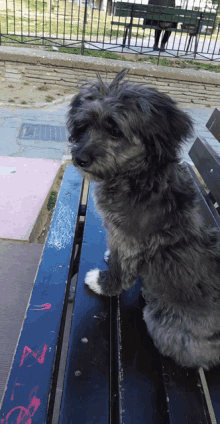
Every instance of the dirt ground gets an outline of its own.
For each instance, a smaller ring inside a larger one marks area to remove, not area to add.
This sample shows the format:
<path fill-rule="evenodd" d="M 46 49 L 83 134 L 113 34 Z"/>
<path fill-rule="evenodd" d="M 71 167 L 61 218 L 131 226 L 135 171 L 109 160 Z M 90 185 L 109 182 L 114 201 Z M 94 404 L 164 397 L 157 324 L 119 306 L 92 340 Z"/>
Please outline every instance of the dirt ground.
<path fill-rule="evenodd" d="M 30 242 L 41 243 L 39 244 L 44 244 L 49 230 L 50 225 L 54 210 L 55 204 L 52 209 L 48 210 L 48 202 L 50 198 L 50 196 L 52 192 L 56 192 L 58 197 L 61 184 L 62 184 L 63 175 L 65 171 L 65 168 L 68 163 L 66 163 L 61 166 L 57 174 L 55 179 L 42 208 L 40 212 L 33 230 L 30 238 Z"/>
<path fill-rule="evenodd" d="M 35 83 L 31 84 L 30 83 L 12 82 L 9 81 L 4 78 L 0 78 L 0 83 L 1 87 L 0 94 L 0 106 L 12 105 L 26 107 L 36 107 L 41 106 L 44 104 L 50 104 L 54 101 L 58 101 L 62 102 L 67 97 L 75 94 L 74 89 L 72 89 L 70 94 L 70 88 L 64 87 L 59 87 L 55 85 L 43 83 L 39 84 Z"/>

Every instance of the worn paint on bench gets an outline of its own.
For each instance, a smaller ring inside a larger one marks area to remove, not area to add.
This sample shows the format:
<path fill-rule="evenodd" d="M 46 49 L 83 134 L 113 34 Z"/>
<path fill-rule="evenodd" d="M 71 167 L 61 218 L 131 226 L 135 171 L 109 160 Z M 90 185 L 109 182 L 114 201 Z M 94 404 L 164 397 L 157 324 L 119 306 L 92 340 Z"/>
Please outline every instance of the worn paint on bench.
<path fill-rule="evenodd" d="M 65 172 L 44 251 L 40 263 L 35 283 L 18 344 L 6 390 L 1 410 L 0 424 L 16 423 L 39 424 L 47 421 L 48 406 L 50 395 L 55 356 L 57 348 L 58 339 L 66 293 L 66 289 L 76 226 L 81 188 L 81 177 L 77 174 L 72 166 L 68 166 Z"/>

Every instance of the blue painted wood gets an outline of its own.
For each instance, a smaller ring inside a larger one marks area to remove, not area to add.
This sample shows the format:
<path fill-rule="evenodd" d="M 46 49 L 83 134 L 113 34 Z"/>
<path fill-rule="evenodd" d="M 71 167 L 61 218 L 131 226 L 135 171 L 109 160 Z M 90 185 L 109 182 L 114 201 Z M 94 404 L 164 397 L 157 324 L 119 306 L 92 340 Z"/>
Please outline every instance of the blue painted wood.
<path fill-rule="evenodd" d="M 106 247 L 106 234 L 100 218 L 94 208 L 93 200 L 90 193 L 88 202 L 80 265 L 75 300 L 66 373 L 66 377 L 64 386 L 60 419 L 60 423 L 65 424 L 92 424 L 96 423 L 109 424 L 109 357 L 110 353 L 109 338 L 109 309 L 110 299 L 106 297 L 97 295 L 84 285 L 84 278 L 87 271 L 95 268 L 106 269 L 106 265 L 103 258 Z"/>
<path fill-rule="evenodd" d="M 198 194 L 199 206 L 200 212 L 203 217 L 205 223 L 207 227 L 211 228 L 216 227 L 220 228 L 220 217 L 218 213 L 210 199 L 209 195 L 205 190 L 194 171 L 191 165 L 186 162 L 184 162 L 186 169 L 189 173 L 193 179 L 194 184 Z"/>
<path fill-rule="evenodd" d="M 204 138 L 197 137 L 194 143 L 189 152 L 189 155 L 203 179 L 207 185 L 207 186 L 218 203 L 220 205 L 220 194 L 218 184 L 219 179 L 220 181 L 220 157 L 212 147 L 208 144 Z"/>
<path fill-rule="evenodd" d="M 206 380 L 207 382 L 214 411 L 217 424 L 220 424 L 220 366 L 214 368 L 209 371 L 205 371 Z"/>
<path fill-rule="evenodd" d="M 220 109 L 215 108 L 215 109 L 212 114 L 207 123 L 206 126 L 215 138 L 220 142 Z"/>
<path fill-rule="evenodd" d="M 57 343 L 64 302 L 72 250 L 81 189 L 81 177 L 77 174 L 72 166 L 67 166 L 54 212 L 52 221 L 41 259 L 38 271 L 15 355 L 3 402 L 1 410 L 0 420 L 1 424 L 17 423 L 38 424 L 46 423 L 52 376 Z"/>
<path fill-rule="evenodd" d="M 121 409 L 121 422 L 130 424 L 157 423 L 168 423 L 167 409 L 160 362 L 160 356 L 147 332 L 147 328 L 143 318 L 143 309 L 145 303 L 141 295 L 141 280 L 137 279 L 135 285 L 128 291 L 123 293 L 120 297 L 120 318 L 118 321 L 120 329 L 118 331 L 120 335 L 120 370 L 121 376 L 120 387 Z"/>

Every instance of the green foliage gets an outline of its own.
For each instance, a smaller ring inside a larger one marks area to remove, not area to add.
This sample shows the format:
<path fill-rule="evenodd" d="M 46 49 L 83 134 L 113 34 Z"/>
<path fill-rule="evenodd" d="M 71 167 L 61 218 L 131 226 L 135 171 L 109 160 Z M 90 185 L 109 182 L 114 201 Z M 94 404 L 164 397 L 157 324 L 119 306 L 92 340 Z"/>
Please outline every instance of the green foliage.
<path fill-rule="evenodd" d="M 56 191 L 52 191 L 49 198 L 47 205 L 47 209 L 48 211 L 52 210 L 55 206 L 57 198 L 58 193 Z"/>

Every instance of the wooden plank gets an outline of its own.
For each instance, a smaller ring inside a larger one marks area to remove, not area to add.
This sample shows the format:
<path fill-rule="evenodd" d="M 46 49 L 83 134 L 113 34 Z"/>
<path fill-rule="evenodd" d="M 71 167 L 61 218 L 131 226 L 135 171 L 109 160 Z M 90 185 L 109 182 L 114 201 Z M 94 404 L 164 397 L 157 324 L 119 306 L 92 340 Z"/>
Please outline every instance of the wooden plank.
<path fill-rule="evenodd" d="M 140 293 L 141 285 L 139 278 L 135 284 L 129 291 L 125 292 L 121 295 L 118 307 L 117 316 L 113 321 L 118 322 L 118 333 L 119 347 L 118 345 L 119 359 L 118 373 L 119 385 L 120 415 L 121 423 L 137 424 L 150 423 L 161 423 L 165 424 L 169 423 L 160 362 L 160 356 L 147 332 L 147 328 L 143 318 L 142 308 L 146 305 Z"/>
<path fill-rule="evenodd" d="M 193 424 L 197 423 L 204 424 L 213 424 L 210 417 L 208 408 L 203 390 L 203 386 L 198 371 L 191 369 L 185 369 L 180 367 L 170 358 L 161 356 L 161 360 L 163 373 L 167 405 L 169 416 L 169 423 L 172 424 Z"/>
<path fill-rule="evenodd" d="M 204 219 L 204 221 L 208 228 L 212 228 L 218 226 L 216 227 L 220 228 L 220 217 L 209 197 L 209 195 L 205 190 L 194 171 L 192 167 L 186 162 L 184 162 L 184 164 L 187 170 L 190 174 L 193 179 L 194 184 L 199 196 L 199 205 L 201 213 Z"/>
<path fill-rule="evenodd" d="M 184 17 L 177 15 L 171 15 L 173 16 L 165 15 L 148 14 L 144 17 L 147 19 L 151 19 L 155 21 L 170 22 L 181 23 L 191 25 L 198 25 L 199 22 L 197 18 L 189 17 Z M 173 32 L 176 29 L 172 29 Z M 136 17 L 135 15 L 134 13 L 134 17 Z M 181 31 L 183 31 L 182 29 Z"/>
<path fill-rule="evenodd" d="M 47 238 L 30 300 L 15 354 L 2 405 L 0 419 L 1 424 L 15 423 L 22 422 L 36 424 L 47 422 L 48 408 L 54 397 L 55 391 L 53 387 L 51 392 L 52 373 L 56 372 L 55 361 L 56 353 L 59 348 L 58 340 L 62 340 L 62 330 L 60 335 L 63 323 L 62 315 L 67 301 L 66 290 L 78 212 L 81 189 L 81 177 L 77 174 L 72 166 L 68 166 L 66 169 Z"/>
<path fill-rule="evenodd" d="M 202 14 L 201 13 L 200 11 L 196 11 L 169 7 L 157 5 L 151 5 L 137 4 L 122 2 L 115 2 L 114 5 L 116 11 L 128 11 L 134 10 L 139 11 L 143 13 L 153 13 L 176 14 L 186 16 L 198 17 Z M 207 16 L 209 16 L 209 14 L 207 11 Z M 210 15 L 216 15 L 211 13 L 210 13 Z"/>
<path fill-rule="evenodd" d="M 206 126 L 215 138 L 220 142 L 220 109 L 215 108 L 215 109 L 212 114 L 207 123 Z"/>
<path fill-rule="evenodd" d="M 215 415 L 216 415 L 216 422 L 219 423 L 220 421 L 220 401 L 219 403 L 220 395 L 220 366 L 214 368 L 209 371 L 205 371 L 205 375 L 210 395 L 211 400 Z"/>
<path fill-rule="evenodd" d="M 142 28 L 158 29 L 162 29 L 158 27 L 160 26 L 149 25 L 137 24 L 133 24 L 132 22 L 132 28 Z M 180 32 L 191 33 L 192 31 L 192 29 L 190 28 L 185 28 L 184 30 L 180 29 L 166 28 L 166 31 L 174 32 L 176 33 Z M 121 22 L 116 22 L 112 21 L 111 24 L 114 25 L 129 27 L 130 25 L 129 23 Z"/>
<path fill-rule="evenodd" d="M 106 269 L 107 266 L 104 261 L 104 253 L 106 249 L 106 238 L 105 231 L 100 218 L 94 208 L 92 196 L 90 194 L 88 203 L 79 272 L 76 292 L 72 325 L 63 394 L 60 418 L 60 424 L 69 424 L 75 422 L 78 424 L 93 423 L 109 423 L 110 385 L 110 316 L 110 298 L 97 295 L 84 285 L 84 280 L 86 272 L 95 268 Z"/>
<path fill-rule="evenodd" d="M 194 163 L 200 174 L 207 185 L 213 196 L 220 206 L 220 190 L 219 186 L 220 176 L 220 158 L 212 147 L 206 142 L 204 138 L 197 137 L 194 143 L 189 152 L 189 155 Z"/>

